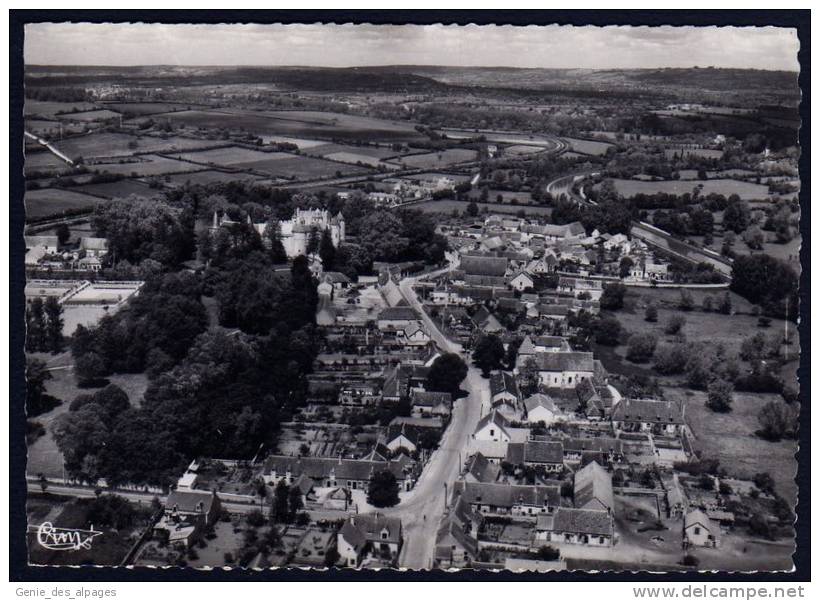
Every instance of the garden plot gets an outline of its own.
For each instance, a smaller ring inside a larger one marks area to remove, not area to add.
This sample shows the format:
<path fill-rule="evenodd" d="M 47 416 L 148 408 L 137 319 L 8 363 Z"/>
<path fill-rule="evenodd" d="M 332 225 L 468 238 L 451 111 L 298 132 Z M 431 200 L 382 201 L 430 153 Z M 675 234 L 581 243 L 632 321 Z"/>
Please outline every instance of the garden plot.
<path fill-rule="evenodd" d="M 99 201 L 99 198 L 71 190 L 66 190 L 54 188 L 47 188 L 26 191 L 25 198 L 26 217 L 28 220 L 60 215 L 68 211 L 92 210 Z"/>

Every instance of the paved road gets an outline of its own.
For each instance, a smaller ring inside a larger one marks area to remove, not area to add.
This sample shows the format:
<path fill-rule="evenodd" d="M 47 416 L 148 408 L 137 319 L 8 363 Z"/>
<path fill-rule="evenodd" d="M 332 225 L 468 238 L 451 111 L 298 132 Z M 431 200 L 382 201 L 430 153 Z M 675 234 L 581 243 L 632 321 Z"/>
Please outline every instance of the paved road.
<path fill-rule="evenodd" d="M 470 367 L 463 386 L 470 394 L 455 403 L 450 423 L 438 448 L 431 457 L 415 487 L 398 506 L 385 510 L 384 513 L 402 518 L 405 540 L 400 559 L 400 566 L 415 569 L 428 569 L 432 567 L 437 527 L 444 510 L 447 497 L 460 472 L 470 438 L 481 415 L 481 405 L 489 396 L 489 382 L 482 378 L 479 369 Z M 432 337 L 441 348 L 448 352 L 462 352 L 461 345 L 446 338 L 433 321 L 422 311 L 421 304 L 412 286 L 418 278 L 406 278 L 400 283 L 399 287 L 406 300 L 419 312 Z"/>

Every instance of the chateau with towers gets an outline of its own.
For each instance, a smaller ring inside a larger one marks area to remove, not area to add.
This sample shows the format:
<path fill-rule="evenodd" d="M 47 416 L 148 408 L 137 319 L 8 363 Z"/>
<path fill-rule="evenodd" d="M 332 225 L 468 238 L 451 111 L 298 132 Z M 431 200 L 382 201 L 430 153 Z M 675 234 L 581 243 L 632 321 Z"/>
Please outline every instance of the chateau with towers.
<path fill-rule="evenodd" d="M 280 237 L 288 258 L 306 254 L 311 232 L 315 231 L 320 237 L 322 232 L 326 230 L 330 232 L 332 242 L 337 248 L 345 239 L 345 221 L 340 211 L 336 216 L 331 217 L 329 211 L 320 209 L 296 209 L 292 219 L 279 221 Z M 220 227 L 234 223 L 224 212 L 221 217 L 214 211 L 212 231 L 216 230 Z M 249 222 L 264 240 L 268 223 L 253 223 L 248 216 L 248 224 Z"/>

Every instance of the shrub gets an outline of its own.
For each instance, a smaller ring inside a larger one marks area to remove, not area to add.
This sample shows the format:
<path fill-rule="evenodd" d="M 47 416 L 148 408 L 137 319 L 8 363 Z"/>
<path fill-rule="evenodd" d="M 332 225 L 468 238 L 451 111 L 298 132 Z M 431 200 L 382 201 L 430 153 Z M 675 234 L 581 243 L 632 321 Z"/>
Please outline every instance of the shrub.
<path fill-rule="evenodd" d="M 665 333 L 669 335 L 674 335 L 680 333 L 682 329 L 686 323 L 685 317 L 681 315 L 674 315 L 670 317 L 665 328 Z"/>
<path fill-rule="evenodd" d="M 628 344 L 627 359 L 635 363 L 644 363 L 653 357 L 657 343 L 657 339 L 652 333 L 643 333 L 641 334 L 635 334 L 630 337 Z"/>

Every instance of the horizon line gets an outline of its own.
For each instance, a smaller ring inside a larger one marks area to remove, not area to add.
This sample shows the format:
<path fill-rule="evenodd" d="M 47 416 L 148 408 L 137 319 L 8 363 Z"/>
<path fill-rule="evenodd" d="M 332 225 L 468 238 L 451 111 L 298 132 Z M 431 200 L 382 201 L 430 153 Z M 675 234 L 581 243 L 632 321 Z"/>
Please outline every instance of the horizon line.
<path fill-rule="evenodd" d="M 730 70 L 779 72 L 799 74 L 801 70 L 773 69 L 754 67 L 718 66 L 711 65 L 705 66 L 696 65 L 685 67 L 674 66 L 656 67 L 604 67 L 600 68 L 563 66 L 559 67 L 528 67 L 497 65 L 474 65 L 470 66 L 460 65 L 407 63 L 374 64 L 341 66 L 319 65 L 277 64 L 195 64 L 144 63 L 134 64 L 74 64 L 52 63 L 29 63 L 23 67 L 67 67 L 90 68 L 127 68 L 150 67 L 185 68 L 282 68 L 305 69 L 335 69 L 339 70 L 350 69 L 390 68 L 429 67 L 457 69 L 502 69 L 523 71 L 532 70 L 620 71 L 681 70 Z"/>

